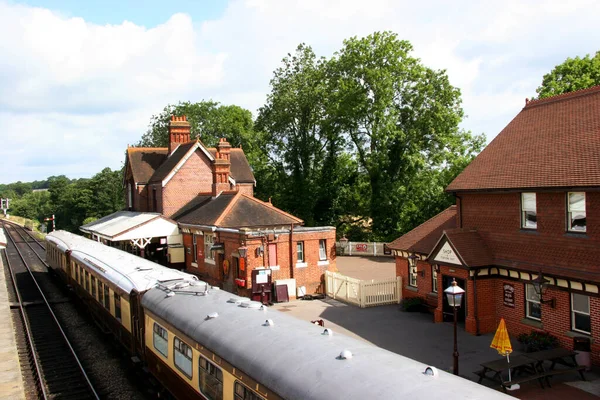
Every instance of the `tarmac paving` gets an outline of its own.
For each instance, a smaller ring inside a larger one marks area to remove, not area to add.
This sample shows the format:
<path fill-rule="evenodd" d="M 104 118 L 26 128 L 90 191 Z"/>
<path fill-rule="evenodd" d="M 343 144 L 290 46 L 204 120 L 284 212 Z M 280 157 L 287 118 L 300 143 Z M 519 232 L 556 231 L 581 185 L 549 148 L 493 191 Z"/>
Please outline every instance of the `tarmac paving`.
<path fill-rule="evenodd" d="M 453 323 L 433 323 L 433 315 L 425 313 L 410 313 L 401 311 L 399 305 L 382 306 L 363 309 L 328 298 L 324 300 L 297 300 L 292 302 L 276 304 L 271 307 L 308 321 L 323 319 L 327 328 L 364 340 L 383 348 L 450 372 L 453 368 Z M 518 398 L 528 400 L 542 399 L 549 400 L 576 396 L 577 400 L 598 399 L 600 395 L 600 371 L 594 370 L 586 373 L 587 382 L 580 381 L 577 373 L 560 375 L 552 378 L 552 388 L 541 389 L 537 381 L 522 384 L 521 389 L 508 393 Z M 490 348 L 494 334 L 474 336 L 465 332 L 463 324 L 459 324 L 457 336 L 459 356 L 459 375 L 467 379 L 475 381 L 479 378 L 473 372 L 481 369 L 481 363 L 501 358 L 496 351 Z M 390 257 L 346 257 L 337 257 L 337 266 L 340 273 L 357 279 L 372 280 L 384 279 L 396 276 L 394 259 Z M 518 354 L 519 343 L 513 338 L 514 355 Z M 483 382 L 488 386 L 496 388 L 494 382 Z"/>

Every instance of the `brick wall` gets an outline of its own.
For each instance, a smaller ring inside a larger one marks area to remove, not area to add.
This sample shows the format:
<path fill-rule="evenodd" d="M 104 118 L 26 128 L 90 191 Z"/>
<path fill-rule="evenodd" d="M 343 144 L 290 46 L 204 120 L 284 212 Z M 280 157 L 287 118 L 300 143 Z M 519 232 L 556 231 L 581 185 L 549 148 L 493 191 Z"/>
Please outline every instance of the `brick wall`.
<path fill-rule="evenodd" d="M 162 196 L 162 212 L 166 217 L 170 217 L 200 193 L 211 193 L 213 180 L 211 165 L 209 160 L 201 151 L 197 150 L 184 164 L 175 174 L 163 189 Z"/>
<path fill-rule="evenodd" d="M 600 192 L 586 192 L 587 230 L 585 235 L 566 233 L 566 192 L 551 192 L 549 193 L 537 193 L 537 214 L 538 226 L 536 231 L 521 230 L 520 203 L 520 193 L 484 194 L 462 194 L 462 227 L 477 229 L 483 237 L 497 259 L 526 262 L 543 265 L 567 267 L 596 272 L 600 255 Z"/>
<path fill-rule="evenodd" d="M 238 189 L 241 193 L 246 194 L 250 196 L 253 196 L 254 190 L 253 192 L 254 186 L 253 184 L 237 184 Z"/>

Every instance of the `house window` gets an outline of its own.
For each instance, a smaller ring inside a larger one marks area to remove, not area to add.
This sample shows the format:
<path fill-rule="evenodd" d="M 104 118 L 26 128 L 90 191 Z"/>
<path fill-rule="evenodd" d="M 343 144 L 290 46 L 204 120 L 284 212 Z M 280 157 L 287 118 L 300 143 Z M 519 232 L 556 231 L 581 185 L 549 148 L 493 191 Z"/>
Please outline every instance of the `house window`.
<path fill-rule="evenodd" d="M 413 259 L 409 258 L 408 261 L 408 268 L 409 282 L 409 286 L 416 287 L 417 287 L 417 263 L 416 259 Z"/>
<path fill-rule="evenodd" d="M 192 379 L 192 363 L 193 355 L 191 347 L 184 342 L 179 339 L 180 338 L 174 337 L 174 361 L 177 368 L 182 372 L 189 378 Z"/>
<path fill-rule="evenodd" d="M 521 227 L 527 229 L 536 229 L 537 227 L 536 199 L 536 193 L 521 193 Z"/>
<path fill-rule="evenodd" d="M 541 320 L 541 314 L 540 297 L 535 291 L 533 285 L 529 284 L 525 284 L 526 294 L 526 317 L 532 319 Z"/>
<path fill-rule="evenodd" d="M 234 400 L 264 400 L 264 398 L 260 396 L 249 388 L 240 382 L 236 380 L 234 390 Z"/>
<path fill-rule="evenodd" d="M 432 265 L 432 292 L 437 293 L 438 291 L 438 275 L 435 264 L 433 267 Z"/>
<path fill-rule="evenodd" d="M 104 305 L 107 310 L 110 310 L 110 300 L 109 289 L 108 285 L 105 284 L 104 287 Z"/>
<path fill-rule="evenodd" d="M 201 393 L 210 400 L 221 400 L 223 397 L 223 377 L 221 369 L 220 369 L 205 358 L 200 355 L 199 364 L 199 383 Z"/>
<path fill-rule="evenodd" d="M 192 233 L 193 243 L 193 260 L 196 264 L 197 262 L 197 235 L 193 234 Z"/>
<path fill-rule="evenodd" d="M 116 293 L 114 293 L 114 299 L 115 311 L 115 315 L 116 319 L 121 320 L 121 307 L 120 296 Z"/>
<path fill-rule="evenodd" d="M 322 260 L 327 260 L 326 241 L 325 239 L 320 239 L 319 242 L 319 260 L 324 261 Z"/>
<path fill-rule="evenodd" d="M 568 229 L 569 231 L 580 232 L 586 232 L 586 217 L 585 196 L 585 192 L 574 192 L 572 193 L 568 193 L 568 213 L 567 217 Z"/>
<path fill-rule="evenodd" d="M 204 250 L 205 256 L 204 254 L 205 259 L 210 260 L 214 260 L 214 252 L 209 249 L 212 247 L 214 240 L 214 235 L 212 234 L 204 234 Z"/>
<path fill-rule="evenodd" d="M 154 348 L 164 356 L 168 358 L 168 332 L 162 327 L 156 323 L 154 323 L 153 332 L 153 342 Z"/>
<path fill-rule="evenodd" d="M 572 329 L 575 331 L 591 334 L 590 300 L 588 296 L 575 293 L 571 293 L 571 298 Z"/>
<path fill-rule="evenodd" d="M 300 241 L 301 242 L 297 242 L 297 263 L 302 263 L 305 261 L 304 254 L 304 242 Z"/>
<path fill-rule="evenodd" d="M 128 207 L 131 209 L 133 206 L 132 186 L 131 183 L 128 183 Z"/>

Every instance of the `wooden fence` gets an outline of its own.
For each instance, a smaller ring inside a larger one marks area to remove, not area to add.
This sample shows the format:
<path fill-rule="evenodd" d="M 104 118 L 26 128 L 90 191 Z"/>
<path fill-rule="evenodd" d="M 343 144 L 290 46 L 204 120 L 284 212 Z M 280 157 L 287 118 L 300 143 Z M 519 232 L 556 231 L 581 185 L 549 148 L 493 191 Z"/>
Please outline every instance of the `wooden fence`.
<path fill-rule="evenodd" d="M 326 271 L 326 292 L 329 297 L 357 305 L 362 308 L 388 304 L 396 304 L 400 303 L 401 297 L 401 277 L 392 278 L 378 281 L 373 280 L 369 281 L 352 278 L 334 272 Z"/>

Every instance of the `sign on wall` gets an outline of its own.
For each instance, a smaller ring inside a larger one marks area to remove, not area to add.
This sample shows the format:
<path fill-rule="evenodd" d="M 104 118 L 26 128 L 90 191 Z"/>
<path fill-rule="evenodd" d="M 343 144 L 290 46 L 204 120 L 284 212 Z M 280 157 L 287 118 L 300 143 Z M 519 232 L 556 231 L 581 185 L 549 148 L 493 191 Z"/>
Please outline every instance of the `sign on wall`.
<path fill-rule="evenodd" d="M 368 248 L 368 245 L 365 243 L 356 243 L 355 246 L 355 251 L 358 252 L 367 252 Z"/>
<path fill-rule="evenodd" d="M 450 263 L 459 265 L 463 265 L 460 260 L 447 241 L 441 248 L 433 260 L 445 263 Z"/>
<path fill-rule="evenodd" d="M 506 283 L 503 285 L 504 301 L 504 305 L 507 306 L 511 307 L 515 307 L 514 297 L 514 293 L 515 289 L 514 290 L 514 285 Z"/>

